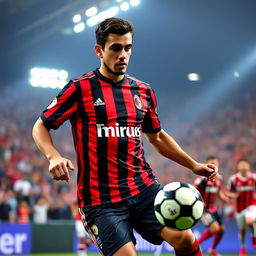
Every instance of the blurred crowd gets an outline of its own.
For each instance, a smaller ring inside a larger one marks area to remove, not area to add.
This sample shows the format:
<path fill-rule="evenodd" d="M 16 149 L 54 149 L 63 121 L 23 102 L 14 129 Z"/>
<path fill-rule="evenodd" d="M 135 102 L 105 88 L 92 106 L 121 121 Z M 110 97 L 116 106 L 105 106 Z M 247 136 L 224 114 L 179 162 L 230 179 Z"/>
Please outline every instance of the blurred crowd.
<path fill-rule="evenodd" d="M 52 221 L 72 219 L 71 206 L 76 197 L 76 172 L 71 173 L 71 179 L 70 183 L 53 181 L 48 171 L 48 162 L 37 149 L 31 137 L 32 126 L 42 111 L 55 96 L 56 90 L 24 87 L 25 88 L 5 88 L 1 94 L 0 109 L 0 222 L 36 223 L 41 224 Z M 255 86 L 247 86 L 245 91 L 243 88 L 226 96 L 212 108 L 197 118 L 184 120 L 178 124 L 173 110 L 159 107 L 160 118 L 164 129 L 176 139 L 185 151 L 200 161 L 204 162 L 208 155 L 217 156 L 220 162 L 220 172 L 223 176 L 225 185 L 229 176 L 235 172 L 235 164 L 238 159 L 245 157 L 250 161 L 253 171 L 256 167 L 256 152 L 255 148 L 256 134 L 256 103 L 254 97 L 256 93 Z M 195 177 L 192 173 L 164 158 L 157 153 L 145 142 L 146 156 L 161 184 L 165 184 L 176 180 L 193 183 Z M 75 162 L 75 154 L 69 124 L 64 124 L 57 132 L 53 132 L 54 143 L 63 155 Z M 164 92 L 163 95 L 157 95 L 162 102 L 167 102 L 171 100 Z M 178 129 L 172 130 L 174 122 Z M 178 104 L 182 105 L 182 100 Z"/>

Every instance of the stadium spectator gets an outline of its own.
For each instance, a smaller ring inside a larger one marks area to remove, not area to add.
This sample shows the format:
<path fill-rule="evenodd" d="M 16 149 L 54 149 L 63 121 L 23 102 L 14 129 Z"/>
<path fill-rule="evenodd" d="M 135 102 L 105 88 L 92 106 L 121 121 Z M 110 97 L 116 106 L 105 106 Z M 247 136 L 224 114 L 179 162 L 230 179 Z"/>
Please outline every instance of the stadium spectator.
<path fill-rule="evenodd" d="M 11 208 L 9 204 L 8 203 L 8 198 L 7 194 L 3 191 L 0 191 L 0 223 L 3 222 L 8 222 L 13 223 L 14 221 L 14 216 L 12 214 Z"/>
<path fill-rule="evenodd" d="M 27 180 L 25 179 L 24 174 L 21 174 L 19 179 L 14 183 L 14 190 L 16 193 L 18 200 L 18 201 L 22 200 L 26 200 L 30 205 L 30 197 L 32 194 L 32 188 L 31 183 Z"/>
<path fill-rule="evenodd" d="M 17 211 L 17 222 L 21 224 L 28 224 L 30 221 L 30 208 L 27 201 L 25 200 L 21 200 L 18 202 Z"/>

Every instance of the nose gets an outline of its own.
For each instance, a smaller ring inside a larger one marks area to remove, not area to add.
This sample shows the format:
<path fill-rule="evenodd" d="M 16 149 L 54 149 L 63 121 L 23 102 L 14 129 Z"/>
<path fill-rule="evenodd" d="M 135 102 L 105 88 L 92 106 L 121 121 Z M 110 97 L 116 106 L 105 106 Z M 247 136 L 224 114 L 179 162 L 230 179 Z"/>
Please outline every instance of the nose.
<path fill-rule="evenodd" d="M 120 51 L 119 58 L 120 59 L 125 59 L 126 57 L 126 53 L 125 49 L 123 49 Z"/>

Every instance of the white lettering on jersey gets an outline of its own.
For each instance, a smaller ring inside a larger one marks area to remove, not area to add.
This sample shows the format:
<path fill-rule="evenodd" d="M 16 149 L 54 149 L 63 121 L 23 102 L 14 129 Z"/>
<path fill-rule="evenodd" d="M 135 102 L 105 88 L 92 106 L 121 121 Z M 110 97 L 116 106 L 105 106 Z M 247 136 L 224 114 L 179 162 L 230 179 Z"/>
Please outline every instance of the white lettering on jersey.
<path fill-rule="evenodd" d="M 141 128 L 137 126 L 136 127 L 130 126 L 119 126 L 119 125 L 117 122 L 115 127 L 111 126 L 104 126 L 104 124 L 96 124 L 97 128 L 97 136 L 100 137 L 140 137 L 141 135 Z"/>
<path fill-rule="evenodd" d="M 206 187 L 205 191 L 209 193 L 217 193 L 219 189 L 218 187 Z"/>
<path fill-rule="evenodd" d="M 247 191 L 253 191 L 254 190 L 254 186 L 249 186 L 245 185 L 247 186 L 237 186 L 237 189 L 236 187 L 237 191 L 242 191 L 240 192 Z"/>

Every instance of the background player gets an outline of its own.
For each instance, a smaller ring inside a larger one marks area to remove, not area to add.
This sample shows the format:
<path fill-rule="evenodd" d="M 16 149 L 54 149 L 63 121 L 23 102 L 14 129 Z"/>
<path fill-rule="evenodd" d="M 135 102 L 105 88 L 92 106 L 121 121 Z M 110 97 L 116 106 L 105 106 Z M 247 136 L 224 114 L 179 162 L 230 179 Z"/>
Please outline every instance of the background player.
<path fill-rule="evenodd" d="M 195 174 L 206 176 L 213 180 L 219 171 L 215 165 L 198 163 L 182 150 L 172 137 L 162 130 L 156 111 L 156 99 L 153 91 L 149 85 L 126 74 L 126 70 L 130 59 L 134 32 L 132 24 L 124 20 L 116 18 L 111 18 L 103 21 L 96 27 L 96 40 L 95 51 L 100 60 L 100 68 L 71 81 L 48 107 L 35 124 L 33 130 L 33 137 L 38 147 L 50 162 L 49 170 L 55 180 L 69 180 L 69 174 L 68 169 L 75 169 L 70 160 L 63 157 L 54 146 L 49 130 L 58 128 L 65 120 L 70 119 L 77 154 L 78 166 L 78 204 L 85 214 L 86 220 L 85 225 L 88 231 L 95 236 L 99 250 L 106 256 L 137 256 L 133 231 L 134 227 L 142 237 L 151 243 L 160 244 L 165 240 L 174 247 L 177 255 L 201 255 L 200 248 L 191 230 L 179 231 L 174 231 L 162 226 L 157 220 L 154 213 L 154 199 L 160 187 L 154 176 L 153 171 L 145 159 L 142 141 L 142 133 L 144 133 L 151 144 L 164 156 L 192 170 Z"/>
<path fill-rule="evenodd" d="M 82 217 L 79 211 L 78 204 L 75 202 L 71 204 L 72 212 L 73 216 L 75 220 L 75 230 L 78 240 L 77 250 L 78 256 L 87 256 L 87 250 L 91 245 L 93 242 L 90 238 L 89 234 L 88 234 L 84 228 L 82 220 Z"/>
<path fill-rule="evenodd" d="M 222 179 L 221 175 L 218 175 L 213 182 L 204 177 L 197 177 L 194 183 L 195 187 L 199 190 L 203 198 L 205 205 L 204 212 L 202 217 L 202 221 L 206 227 L 210 227 L 202 235 L 198 240 L 199 243 L 201 243 L 209 238 L 214 235 L 213 243 L 211 247 L 208 252 L 210 254 L 216 256 L 220 254 L 216 250 L 216 248 L 219 243 L 220 242 L 224 232 L 224 226 L 222 223 L 221 217 L 217 210 L 216 204 L 215 200 L 217 196 L 227 204 L 229 200 L 228 197 L 222 192 L 221 187 Z M 213 156 L 209 156 L 207 159 L 207 163 L 213 164 L 219 167 L 219 162 L 217 158 Z"/>
<path fill-rule="evenodd" d="M 242 159 L 237 162 L 237 167 L 238 173 L 231 176 L 228 182 L 228 189 L 229 191 L 228 196 L 236 199 L 236 213 L 235 217 L 239 230 L 239 235 L 241 247 L 240 252 L 240 256 L 245 256 L 246 254 L 245 238 L 246 230 L 246 226 L 248 226 L 251 232 L 252 242 L 254 248 L 256 249 L 256 201 L 255 197 L 256 191 L 256 175 L 250 171 L 250 164 L 247 159 Z"/>

